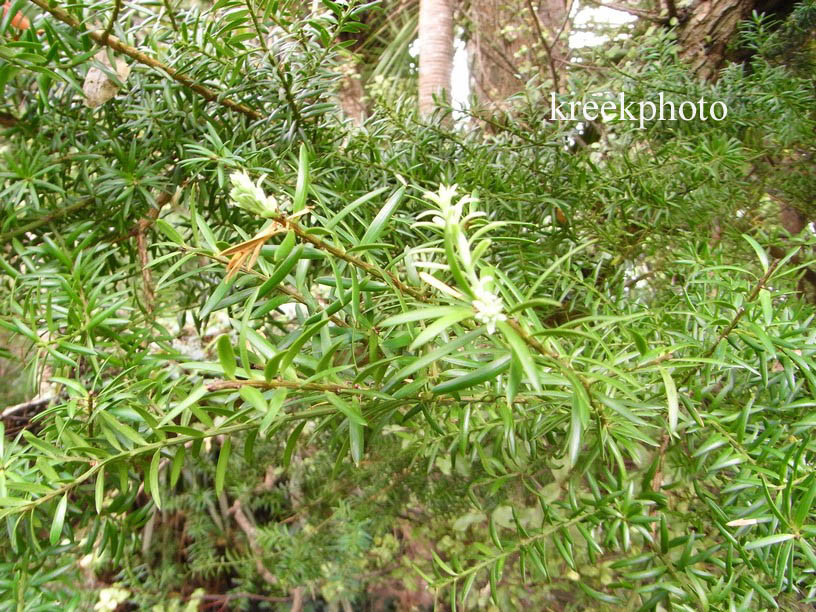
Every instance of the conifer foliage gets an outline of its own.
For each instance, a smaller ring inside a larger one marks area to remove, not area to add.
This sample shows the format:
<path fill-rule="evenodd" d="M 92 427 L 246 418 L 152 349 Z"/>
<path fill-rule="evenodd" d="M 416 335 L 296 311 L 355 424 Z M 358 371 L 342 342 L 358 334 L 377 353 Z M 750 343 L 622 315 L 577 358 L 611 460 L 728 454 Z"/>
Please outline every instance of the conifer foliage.
<path fill-rule="evenodd" d="M 778 219 L 780 208 L 814 220 L 814 4 L 807 0 L 782 22 L 754 15 L 740 36 L 751 58 L 704 83 L 679 60 L 673 31 L 650 26 L 606 48 L 581 50 L 558 100 L 624 91 L 632 103 L 654 99 L 723 101 L 729 111 L 723 120 L 585 123 L 551 120 L 549 83 L 532 79 L 500 118 L 475 118 L 442 105 L 434 116 L 419 116 L 412 65 L 367 87 L 371 116 L 359 124 L 343 117 L 338 98 L 352 38 L 365 31 L 365 20 L 392 3 L 263 1 L 74 3 L 13 0 L 0 23 L 0 152 L 0 373 L 4 373 L 0 430 L 0 610 L 393 609 L 793 609 L 816 601 L 816 445 L 816 330 L 809 283 L 816 240 L 808 228 L 793 236 Z"/>

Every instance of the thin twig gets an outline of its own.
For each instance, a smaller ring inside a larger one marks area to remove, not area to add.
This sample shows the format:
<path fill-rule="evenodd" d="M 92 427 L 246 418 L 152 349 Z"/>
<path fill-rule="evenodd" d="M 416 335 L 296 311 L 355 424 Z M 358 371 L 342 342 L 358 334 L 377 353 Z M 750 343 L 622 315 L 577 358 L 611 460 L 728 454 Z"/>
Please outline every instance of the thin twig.
<path fill-rule="evenodd" d="M 660 493 L 663 483 L 663 476 L 665 460 L 665 455 L 668 448 L 671 437 L 668 433 L 664 433 L 662 440 L 655 459 L 657 463 L 656 469 L 650 484 L 652 492 Z M 652 523 L 651 533 L 653 541 L 657 542 L 657 530 L 660 524 L 656 521 Z M 656 510 L 655 506 L 649 509 L 649 515 L 653 515 Z"/>
<path fill-rule="evenodd" d="M 746 305 L 742 305 L 739 309 L 734 317 L 727 327 L 719 334 L 717 338 L 701 357 L 704 360 L 710 358 L 714 353 L 719 345 L 736 327 L 747 311 Z M 763 275 L 758 281 L 752 292 L 747 299 L 746 304 L 749 304 L 755 300 L 765 285 L 780 263 L 780 259 L 775 259 L 771 264 Z M 683 378 L 677 385 L 678 389 L 688 383 L 689 379 L 693 376 L 702 365 L 701 364 L 689 370 Z"/>
<path fill-rule="evenodd" d="M 628 289 L 636 285 L 641 281 L 649 278 L 653 276 L 658 273 L 658 270 L 651 270 L 631 279 L 625 283 L 624 288 Z"/>
<path fill-rule="evenodd" d="M 96 200 L 91 197 L 61 208 L 27 224 L 15 230 L 0 234 L 0 243 L 4 243 L 9 240 L 33 230 L 39 227 L 89 205 Z"/>
<path fill-rule="evenodd" d="M 180 250 L 187 252 L 193 252 L 203 257 L 225 264 L 229 264 L 229 259 L 220 255 L 204 252 L 200 250 L 185 246 L 179 246 Z M 308 306 L 309 304 L 305 297 L 293 289 L 282 285 L 278 285 L 275 290 L 288 296 L 299 303 Z M 330 315 L 329 320 L 341 327 L 362 331 L 341 319 L 335 315 Z M 247 273 L 255 276 L 266 281 L 269 277 L 262 273 L 252 270 L 248 270 Z"/>
<path fill-rule="evenodd" d="M 747 311 L 746 306 L 741 306 L 731 323 L 724 329 L 716 340 L 703 356 L 703 358 L 708 358 L 712 356 L 720 342 L 727 337 L 736 326 Z M 779 259 L 775 259 L 761 278 L 748 298 L 747 303 L 753 302 L 757 297 L 759 293 L 764 287 L 770 277 L 776 269 L 780 261 Z"/>
<path fill-rule="evenodd" d="M 249 0 L 243 0 L 246 6 L 254 27 L 258 40 L 268 59 L 274 66 L 278 77 L 284 90 L 284 95 L 292 112 L 295 124 L 298 129 L 302 128 L 303 120 L 295 100 L 291 87 L 291 83 L 281 65 L 281 61 L 271 53 L 254 10 Z"/>
<path fill-rule="evenodd" d="M 54 398 L 49 396 L 50 397 L 40 397 L 5 408 L 0 416 L 0 418 L 7 418 L 15 413 L 37 408 L 48 405 Z"/>
<path fill-rule="evenodd" d="M 150 260 L 147 245 L 146 232 L 148 227 L 152 224 L 152 220 L 148 217 L 139 221 L 137 225 L 138 229 L 136 234 L 137 248 L 140 260 L 141 268 L 142 281 L 146 312 L 150 315 L 153 313 L 155 298 L 155 293 L 153 288 L 152 275 L 150 265 Z"/>
<path fill-rule="evenodd" d="M 333 246 L 308 233 L 294 221 L 281 217 L 277 221 L 287 224 L 302 240 L 309 242 L 317 248 L 328 252 L 377 277 L 386 282 L 390 282 L 405 294 L 409 295 L 422 302 L 427 303 L 432 301 L 429 297 L 419 291 L 404 284 L 393 274 L 382 270 L 348 254 L 343 250 Z M 524 330 L 520 323 L 515 319 L 509 319 L 508 323 L 526 344 L 544 356 L 554 361 L 563 369 L 573 372 L 575 371 L 562 361 L 560 356 L 550 351 Z M 576 373 L 577 376 L 589 393 L 589 384 Z"/>
<path fill-rule="evenodd" d="M 669 19 L 675 18 L 679 19 L 679 14 L 676 5 L 675 0 L 666 0 L 666 3 L 669 16 Z"/>
<path fill-rule="evenodd" d="M 240 500 L 236 500 L 229 511 L 234 517 L 239 526 L 246 536 L 251 550 L 256 562 L 256 567 L 259 573 L 267 583 L 277 586 L 278 582 L 277 578 L 267 569 L 263 562 L 263 549 L 258 542 L 257 535 L 257 529 L 249 520 L 243 512 L 242 505 Z"/>
<path fill-rule="evenodd" d="M 392 273 L 380 269 L 358 258 L 348 254 L 342 249 L 325 242 L 307 231 L 294 221 L 281 217 L 278 221 L 290 227 L 298 237 L 319 249 L 325 251 L 386 282 L 391 283 L 402 292 L 422 302 L 429 302 L 430 300 L 425 294 L 403 283 Z"/>
<path fill-rule="evenodd" d="M 174 196 L 174 192 L 169 190 L 163 190 L 155 197 L 155 206 L 150 207 L 144 218 L 140 219 L 133 228 L 125 234 L 123 234 L 112 240 L 114 244 L 125 240 L 129 238 L 137 236 L 139 232 L 147 229 L 153 225 L 160 215 L 162 208 L 172 200 Z M 185 188 L 190 179 L 188 177 L 175 187 L 175 193 Z M 174 168 L 167 174 L 172 175 L 176 169 Z"/>
<path fill-rule="evenodd" d="M 568 23 L 570 23 L 570 17 L 575 4 L 575 0 L 570 0 L 569 6 L 568 6 L 566 11 L 564 20 L 561 25 L 555 36 L 554 41 L 555 43 L 559 39 L 564 32 Z"/>
<path fill-rule="evenodd" d="M 170 0 L 163 0 L 167 13 L 171 23 L 171 26 L 174 31 L 178 32 L 178 28 L 176 23 L 174 11 L 170 4 Z"/>
<path fill-rule="evenodd" d="M 527 0 L 527 6 L 533 18 L 535 28 L 539 36 L 542 45 L 547 53 L 548 63 L 553 81 L 553 87 L 557 92 L 559 89 L 559 79 L 557 71 L 555 67 L 552 50 L 557 41 L 554 41 L 552 46 L 548 44 L 546 37 L 542 29 L 539 17 L 532 4 L 532 0 Z"/>
<path fill-rule="evenodd" d="M 539 540 L 549 537 L 557 531 L 568 529 L 574 524 L 579 523 L 593 514 L 589 511 L 584 511 L 569 518 L 543 527 L 536 533 L 516 541 L 514 546 L 496 550 L 494 554 L 473 565 L 453 576 L 447 576 L 437 581 L 434 585 L 438 590 L 470 575 L 479 573 L 502 559 L 507 559 L 518 554 L 522 550 Z"/>
<path fill-rule="evenodd" d="M 602 2 L 595 0 L 591 0 L 591 4 L 600 7 L 627 13 L 653 22 L 662 24 L 667 22 L 668 19 L 655 13 L 623 4 L 614 2 Z"/>
<path fill-rule="evenodd" d="M 115 0 L 114 8 L 112 13 L 108 25 L 105 30 L 102 34 L 101 44 L 106 45 L 109 37 L 112 32 L 119 15 L 121 8 L 121 0 Z"/>
<path fill-rule="evenodd" d="M 374 392 L 373 390 L 362 388 L 358 388 L 341 385 L 335 385 L 312 383 L 304 383 L 275 379 L 270 381 L 262 380 L 220 380 L 209 383 L 206 386 L 207 391 L 212 392 L 233 389 L 240 389 L 241 387 L 248 386 L 266 389 L 275 389 L 280 388 L 295 389 L 303 391 L 312 391 L 338 393 L 365 394 Z"/>
<path fill-rule="evenodd" d="M 292 597 L 274 597 L 242 592 L 240 593 L 211 594 L 196 596 L 191 596 L 185 601 L 191 601 L 196 599 L 205 600 L 212 600 L 218 602 L 225 602 L 237 599 L 246 599 L 258 601 L 277 603 L 283 603 L 292 601 Z"/>

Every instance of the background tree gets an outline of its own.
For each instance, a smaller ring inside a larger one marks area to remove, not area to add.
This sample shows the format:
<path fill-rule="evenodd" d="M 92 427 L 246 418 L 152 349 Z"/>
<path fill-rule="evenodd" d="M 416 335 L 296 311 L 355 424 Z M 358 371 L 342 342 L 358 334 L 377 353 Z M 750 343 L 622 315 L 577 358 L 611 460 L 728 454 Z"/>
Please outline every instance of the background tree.
<path fill-rule="evenodd" d="M 453 7 L 452 0 L 419 0 L 419 35 L 418 40 L 419 62 L 419 108 L 422 115 L 429 115 L 435 107 L 434 96 L 449 98 L 451 83 L 451 75 L 453 60 Z"/>

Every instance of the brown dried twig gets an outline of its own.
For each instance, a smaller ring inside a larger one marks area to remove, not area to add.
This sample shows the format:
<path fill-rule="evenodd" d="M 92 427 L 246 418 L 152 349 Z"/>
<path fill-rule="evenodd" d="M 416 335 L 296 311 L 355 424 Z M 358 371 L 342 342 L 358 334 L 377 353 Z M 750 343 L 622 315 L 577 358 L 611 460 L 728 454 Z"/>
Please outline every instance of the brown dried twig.
<path fill-rule="evenodd" d="M 152 221 L 148 219 L 143 219 L 138 222 L 138 229 L 136 234 L 137 244 L 137 248 L 140 260 L 142 280 L 145 304 L 146 311 L 152 314 L 155 301 L 155 294 L 153 287 L 151 270 L 149 266 L 149 256 L 147 248 L 146 230 L 151 225 Z"/>
<path fill-rule="evenodd" d="M 234 517 L 236 522 L 247 537 L 250 549 L 255 558 L 257 571 L 264 579 L 269 584 L 277 586 L 278 582 L 277 578 L 267 569 L 263 562 L 263 550 L 258 541 L 257 528 L 250 521 L 245 514 L 240 500 L 236 500 L 233 504 L 229 511 Z"/>

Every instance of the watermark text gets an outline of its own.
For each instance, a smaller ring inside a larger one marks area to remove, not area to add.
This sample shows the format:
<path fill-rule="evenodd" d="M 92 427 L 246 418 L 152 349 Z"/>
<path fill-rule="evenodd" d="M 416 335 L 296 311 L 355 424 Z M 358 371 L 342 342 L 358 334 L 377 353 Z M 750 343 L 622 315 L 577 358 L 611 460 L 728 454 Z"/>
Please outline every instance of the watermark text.
<path fill-rule="evenodd" d="M 696 101 L 686 100 L 678 103 L 665 99 L 664 93 L 660 92 L 656 101 L 644 100 L 626 103 L 625 92 L 620 92 L 617 97 L 611 99 L 605 95 L 602 100 L 589 99 L 558 102 L 555 93 L 551 93 L 550 121 L 595 121 L 599 119 L 604 122 L 619 121 L 627 121 L 638 122 L 638 129 L 645 129 L 647 122 L 672 120 L 691 121 L 721 121 L 727 117 L 727 107 L 723 101 L 708 102 L 702 97 Z"/>

